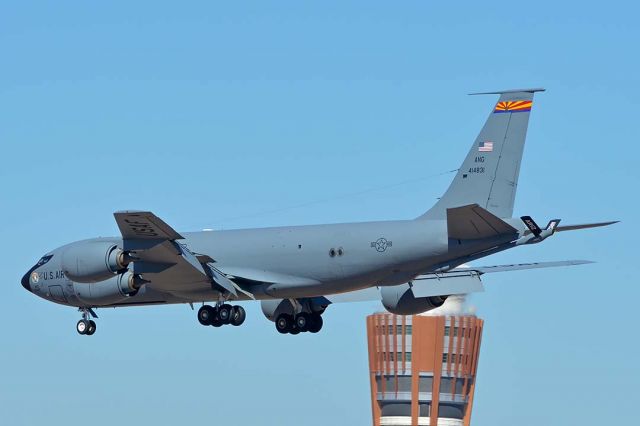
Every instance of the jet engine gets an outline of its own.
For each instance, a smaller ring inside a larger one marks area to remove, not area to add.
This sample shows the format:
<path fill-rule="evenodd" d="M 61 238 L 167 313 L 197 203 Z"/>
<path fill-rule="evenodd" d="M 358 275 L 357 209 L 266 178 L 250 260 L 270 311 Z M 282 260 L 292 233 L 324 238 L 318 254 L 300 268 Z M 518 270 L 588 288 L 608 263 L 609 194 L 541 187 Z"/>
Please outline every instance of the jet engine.
<path fill-rule="evenodd" d="M 106 280 L 94 283 L 74 283 L 74 288 L 76 297 L 89 305 L 94 306 L 107 305 L 120 302 L 128 298 L 136 295 L 144 291 L 144 280 L 130 272 L 125 272 L 114 276 Z"/>
<path fill-rule="evenodd" d="M 413 315 L 429 311 L 443 305 L 448 296 L 415 297 L 411 285 L 407 283 L 402 285 L 381 287 L 381 301 L 386 310 L 394 314 L 401 315 Z"/>
<path fill-rule="evenodd" d="M 262 300 L 261 303 L 262 312 L 268 320 L 273 321 L 281 314 L 287 314 L 292 315 L 294 314 L 294 310 L 293 306 L 289 300 L 277 299 L 270 300 Z"/>
<path fill-rule="evenodd" d="M 95 283 L 109 279 L 126 268 L 130 260 L 126 254 L 121 250 L 111 241 L 81 241 L 73 244 L 66 247 L 62 254 L 61 265 L 63 270 L 67 277 L 73 281 L 83 283 Z"/>

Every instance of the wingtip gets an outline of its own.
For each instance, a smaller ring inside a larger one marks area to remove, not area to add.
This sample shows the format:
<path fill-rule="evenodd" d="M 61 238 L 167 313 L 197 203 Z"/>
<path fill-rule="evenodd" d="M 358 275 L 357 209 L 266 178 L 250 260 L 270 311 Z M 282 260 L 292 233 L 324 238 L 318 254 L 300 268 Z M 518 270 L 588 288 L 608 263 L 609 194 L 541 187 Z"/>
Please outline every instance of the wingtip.
<path fill-rule="evenodd" d="M 575 261 L 571 261 L 571 265 L 575 265 L 592 264 L 597 263 L 596 261 L 590 260 L 573 260 Z"/>

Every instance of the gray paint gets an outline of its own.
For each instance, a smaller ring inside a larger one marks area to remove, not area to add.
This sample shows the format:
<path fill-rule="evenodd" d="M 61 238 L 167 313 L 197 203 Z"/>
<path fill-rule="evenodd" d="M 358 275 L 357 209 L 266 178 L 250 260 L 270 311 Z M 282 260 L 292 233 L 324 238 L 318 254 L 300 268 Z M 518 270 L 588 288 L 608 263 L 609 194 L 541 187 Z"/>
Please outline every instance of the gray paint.
<path fill-rule="evenodd" d="M 426 213 L 420 218 L 427 219 L 441 219 L 445 217 L 447 208 L 476 203 L 490 212 L 501 218 L 508 218 L 512 217 L 514 203 L 520 167 L 530 112 L 496 113 L 492 110 L 486 122 L 464 160 L 451 185 L 440 200 Z M 540 89 L 532 89 L 515 92 L 503 92 L 497 103 L 502 102 L 522 100 L 533 100 L 534 92 Z M 493 142 L 493 150 L 489 152 L 479 152 L 480 143 Z M 475 172 L 474 168 L 484 168 L 482 173 Z"/>
<path fill-rule="evenodd" d="M 511 219 L 529 112 L 499 113 L 492 112 L 448 190 L 435 206 L 417 220 L 373 222 L 220 231 L 178 233 L 151 212 L 118 212 L 114 215 L 121 233 L 120 237 L 90 239 L 72 243 L 49 252 L 50 258 L 32 267 L 22 279 L 22 286 L 37 295 L 57 303 L 83 307 L 114 306 L 254 299 L 276 301 L 262 305 L 267 317 L 293 309 L 293 305 L 281 304 L 280 299 L 294 300 L 297 309 L 320 311 L 333 301 L 381 297 L 377 287 L 402 286 L 388 292 L 398 305 L 411 289 L 406 283 L 416 280 L 412 286 L 421 286 L 419 294 L 445 295 L 479 290 L 478 285 L 465 284 L 454 286 L 453 273 L 459 273 L 461 264 L 521 245 L 539 242 L 553 233 L 554 229 L 545 229 L 543 237 L 527 234 L 527 229 L 519 219 Z M 502 93 L 500 101 L 533 99 L 533 90 Z M 135 289 L 113 270 L 122 267 L 122 258 L 134 261 L 123 267 L 135 277 Z M 493 152 L 479 153 L 478 143 L 493 141 Z M 483 172 L 468 173 L 472 167 L 483 167 Z M 416 279 L 426 274 L 436 280 Z M 415 309 L 428 308 L 424 303 Z"/>
<path fill-rule="evenodd" d="M 195 253 L 208 255 L 216 261 L 214 265 L 225 274 L 252 280 L 243 287 L 258 299 L 307 298 L 348 292 L 376 286 L 390 286 L 402 284 L 440 265 L 479 251 L 510 242 L 514 237 L 473 241 L 451 247 L 446 239 L 446 221 L 392 221 L 386 222 L 326 225 L 189 233 L 185 233 L 181 243 Z M 157 270 L 142 273 L 142 277 L 150 281 L 143 292 L 130 298 L 129 302 L 138 303 L 163 301 L 169 303 L 197 302 L 217 299 L 220 294 L 205 278 L 180 281 L 181 274 L 175 273 L 172 268 L 182 271 L 183 267 L 179 265 L 167 267 L 165 263 L 158 263 Z M 54 275 L 64 269 L 60 261 L 68 250 L 83 252 L 82 247 L 124 245 L 120 238 L 102 238 L 81 241 L 54 250 L 47 254 L 53 256 L 49 262 L 35 271 L 61 284 L 70 278 Z M 75 294 L 68 294 L 69 304 L 76 306 L 87 306 L 78 295 L 87 289 L 88 283 L 74 282 Z M 378 251 L 370 244 L 382 237 L 394 243 L 384 251 Z M 329 257 L 331 247 L 343 247 L 344 255 Z M 156 281 L 154 275 L 172 277 L 167 279 Z M 111 303 L 96 303 L 89 306 L 105 306 Z M 238 299 L 247 300 L 246 296 L 238 293 Z M 34 293 L 44 295 L 35 288 Z"/>

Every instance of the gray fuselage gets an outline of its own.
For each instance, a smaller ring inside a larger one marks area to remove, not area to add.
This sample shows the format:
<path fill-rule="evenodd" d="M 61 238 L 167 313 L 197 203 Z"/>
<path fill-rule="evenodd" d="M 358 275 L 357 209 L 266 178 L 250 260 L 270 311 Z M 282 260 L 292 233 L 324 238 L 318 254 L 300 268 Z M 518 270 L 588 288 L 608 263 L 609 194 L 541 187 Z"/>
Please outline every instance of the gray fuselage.
<path fill-rule="evenodd" d="M 195 232 L 184 233 L 182 243 L 195 253 L 210 256 L 218 268 L 231 277 L 237 277 L 256 299 L 313 297 L 348 292 L 369 287 L 395 285 L 407 282 L 416 276 L 442 268 L 456 266 L 464 262 L 467 257 L 509 242 L 515 236 L 461 242 L 448 239 L 446 220 L 406 220 L 392 221 Z M 53 258 L 43 266 L 32 268 L 28 274 L 38 273 L 37 283 L 31 282 L 31 290 L 40 296 L 58 303 L 79 306 L 87 305 L 78 295 L 86 284 L 71 281 L 61 269 L 59 253 L 64 250 L 64 246 L 49 253 Z M 122 303 L 107 304 L 102 306 L 138 305 L 142 304 L 198 302 L 218 299 L 221 293 L 206 282 L 184 283 L 183 290 L 148 289 Z M 122 238 L 100 238 L 118 245 L 122 244 Z M 521 227 L 521 222 L 509 220 L 516 226 Z M 239 300 L 248 298 L 240 293 Z"/>

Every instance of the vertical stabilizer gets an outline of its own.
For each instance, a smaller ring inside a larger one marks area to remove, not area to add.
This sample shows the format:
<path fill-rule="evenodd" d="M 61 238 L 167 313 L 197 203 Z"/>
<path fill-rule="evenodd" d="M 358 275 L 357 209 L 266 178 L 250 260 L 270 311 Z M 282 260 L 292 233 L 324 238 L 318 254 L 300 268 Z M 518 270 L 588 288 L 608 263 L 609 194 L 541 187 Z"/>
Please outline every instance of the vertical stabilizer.
<path fill-rule="evenodd" d="M 418 219 L 446 219 L 446 209 L 473 204 L 477 204 L 500 218 L 512 218 L 515 196 L 530 112 L 532 108 L 534 93 L 545 89 L 521 89 L 515 90 L 477 94 L 500 94 L 499 98 L 451 184 L 445 193 L 432 208 Z"/>

